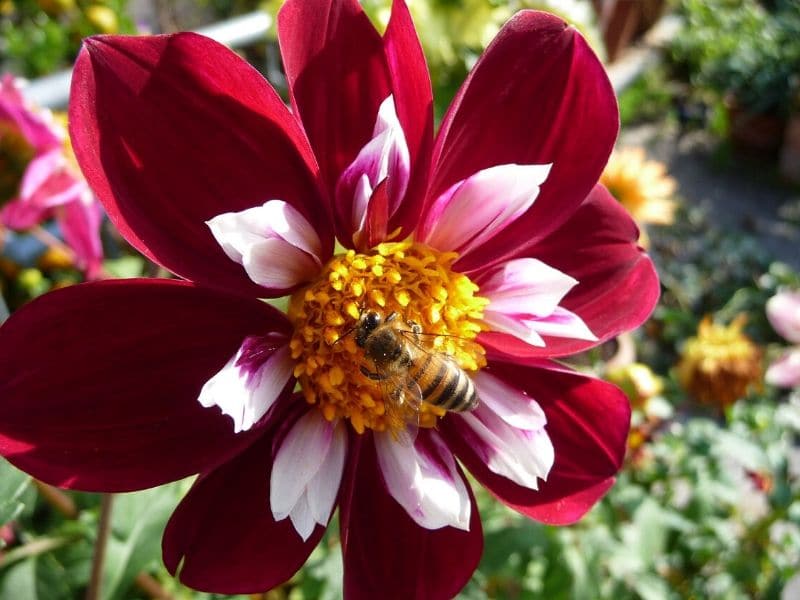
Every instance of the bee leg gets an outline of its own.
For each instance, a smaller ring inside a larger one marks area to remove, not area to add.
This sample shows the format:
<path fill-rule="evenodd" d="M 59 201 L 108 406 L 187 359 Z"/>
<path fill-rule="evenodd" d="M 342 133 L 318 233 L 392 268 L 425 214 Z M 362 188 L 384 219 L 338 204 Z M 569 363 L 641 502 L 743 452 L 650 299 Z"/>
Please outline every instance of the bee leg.
<path fill-rule="evenodd" d="M 422 332 L 422 327 L 416 322 L 412 320 L 407 320 L 406 323 L 409 327 L 411 331 L 414 335 L 416 341 L 419 342 L 419 337 Z"/>
<path fill-rule="evenodd" d="M 361 365 L 360 368 L 361 373 L 370 379 L 376 381 L 380 381 L 386 379 L 378 373 L 369 371 L 365 366 Z"/>

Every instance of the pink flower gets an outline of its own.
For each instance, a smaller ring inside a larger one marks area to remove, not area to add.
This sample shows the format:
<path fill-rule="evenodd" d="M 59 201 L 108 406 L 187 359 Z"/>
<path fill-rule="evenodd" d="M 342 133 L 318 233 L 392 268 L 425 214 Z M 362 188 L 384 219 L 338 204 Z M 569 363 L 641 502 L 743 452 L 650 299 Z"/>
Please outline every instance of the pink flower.
<path fill-rule="evenodd" d="M 658 282 L 651 262 L 636 245 L 638 228 L 598 181 L 619 128 L 614 95 L 601 65 L 577 31 L 544 12 L 521 11 L 503 28 L 462 87 L 434 139 L 430 80 L 406 5 L 397 0 L 385 36 L 377 34 L 356 1 L 288 1 L 278 17 L 279 37 L 291 93 L 292 111 L 252 67 L 218 44 L 196 35 L 90 38 L 75 64 L 70 127 L 81 167 L 118 228 L 137 249 L 186 280 L 118 280 L 84 284 L 48 294 L 20 309 L 0 330 L 0 452 L 48 483 L 85 490 L 130 491 L 201 473 L 167 525 L 163 543 L 165 565 L 191 587 L 227 593 L 259 592 L 284 582 L 304 563 L 338 506 L 344 562 L 344 594 L 349 598 L 451 597 L 464 587 L 483 551 L 481 523 L 464 469 L 515 510 L 549 524 L 567 524 L 578 519 L 611 487 L 624 455 L 629 422 L 629 405 L 621 390 L 551 360 L 589 348 L 643 322 L 658 299 Z M 408 376 L 390 379 L 365 355 L 366 323 L 387 319 L 394 311 L 402 328 L 421 327 L 419 346 L 438 344 L 435 353 L 399 349 Z M 429 399 L 463 397 L 474 388 L 481 399 L 477 409 L 460 413 L 423 403 L 418 413 L 402 414 L 418 393 Z M 449 368 L 429 358 L 446 353 L 465 370 L 448 378 Z M 286 314 L 259 299 L 291 295 Z M 404 427 L 408 416 L 420 422 L 414 438 Z M 405 388 L 406 405 L 391 394 Z M 334 238 L 346 249 L 335 255 Z"/>
<path fill-rule="evenodd" d="M 0 168 L 3 172 L 0 187 L 0 224 L 12 229 L 25 230 L 55 215 L 65 240 L 75 253 L 77 265 L 91 277 L 98 276 L 103 256 L 99 231 L 102 219 L 102 209 L 75 165 L 71 165 L 66 133 L 47 112 L 34 110 L 26 104 L 12 77 L 6 74 L 0 81 Z"/>
<path fill-rule="evenodd" d="M 800 387 L 800 290 L 779 292 L 767 302 L 766 311 L 768 319 L 777 333 L 789 342 L 797 345 L 784 352 L 782 356 L 770 365 L 765 375 L 765 380 L 772 385 L 789 388 Z"/>

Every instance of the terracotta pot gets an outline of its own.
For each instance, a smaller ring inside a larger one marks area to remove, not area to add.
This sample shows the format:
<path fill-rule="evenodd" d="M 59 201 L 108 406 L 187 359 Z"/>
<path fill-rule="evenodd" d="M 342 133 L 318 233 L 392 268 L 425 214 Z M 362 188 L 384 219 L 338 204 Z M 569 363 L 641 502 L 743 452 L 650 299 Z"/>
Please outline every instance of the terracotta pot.
<path fill-rule="evenodd" d="M 593 0 L 593 3 L 609 61 L 613 61 L 639 35 L 643 33 L 658 20 L 664 8 L 665 0 Z"/>
<path fill-rule="evenodd" d="M 786 120 L 777 114 L 769 113 L 752 113 L 740 107 L 736 101 L 726 100 L 729 120 L 729 138 L 734 149 L 738 154 L 758 159 L 776 160 L 782 143 Z"/>
<path fill-rule="evenodd" d="M 780 173 L 786 180 L 796 184 L 800 184 L 800 113 L 796 113 L 792 115 L 787 123 L 780 155 L 779 164 Z"/>

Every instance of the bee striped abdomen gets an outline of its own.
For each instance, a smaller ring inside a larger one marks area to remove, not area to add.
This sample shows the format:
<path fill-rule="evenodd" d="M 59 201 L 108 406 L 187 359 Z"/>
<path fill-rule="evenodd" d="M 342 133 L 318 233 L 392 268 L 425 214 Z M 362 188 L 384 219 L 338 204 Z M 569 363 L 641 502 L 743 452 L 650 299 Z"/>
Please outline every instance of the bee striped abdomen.
<path fill-rule="evenodd" d="M 454 363 L 449 360 L 442 359 L 429 354 L 426 359 L 417 363 L 417 368 L 412 369 L 410 374 L 420 387 L 423 400 L 432 405 L 441 407 L 451 411 L 468 411 L 476 407 L 478 402 L 477 392 L 471 379 Z"/>

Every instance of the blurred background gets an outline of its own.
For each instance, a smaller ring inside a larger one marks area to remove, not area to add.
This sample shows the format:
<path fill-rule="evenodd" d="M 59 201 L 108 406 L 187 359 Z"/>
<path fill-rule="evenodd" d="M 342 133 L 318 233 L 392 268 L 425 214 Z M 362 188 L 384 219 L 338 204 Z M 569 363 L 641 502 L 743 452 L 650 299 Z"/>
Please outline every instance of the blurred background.
<path fill-rule="evenodd" d="M 476 485 L 486 538 L 484 558 L 461 598 L 521 598 L 800 598 L 800 70 L 800 0 L 408 0 L 432 72 L 437 119 L 488 42 L 515 11 L 530 7 L 556 13 L 578 28 L 606 63 L 619 100 L 623 130 L 602 181 L 642 227 L 642 242 L 657 263 L 663 296 L 652 318 L 637 331 L 573 359 L 573 365 L 618 384 L 628 395 L 634 408 L 627 461 L 610 493 L 579 524 L 561 529 L 534 523 L 504 508 Z M 114 498 L 113 512 L 100 495 L 58 491 L 0 462 L 0 600 L 81 598 L 89 586 L 101 515 L 110 517 L 100 588 L 102 599 L 213 598 L 181 587 L 160 564 L 160 538 L 165 523 L 190 481 Z M 78 182 L 64 126 L 70 66 L 84 36 L 99 33 L 156 33 L 198 28 L 235 48 L 285 94 L 273 22 L 280 0 L 0 0 L 0 102 L 22 104 L 40 119 Z M 12 121 L 0 119 L 0 319 L 41 293 L 92 278 L 164 275 L 129 247 L 106 220 L 87 188 L 68 203 L 28 216 L 14 212 L 22 178 L 36 151 Z M 281 599 L 340 598 L 341 559 L 335 525 L 306 565 L 288 584 L 256 598 Z M 363 0 L 363 6 L 380 29 L 389 20 L 390 0 Z M 77 239 L 72 215 L 78 215 L 97 242 Z"/>

